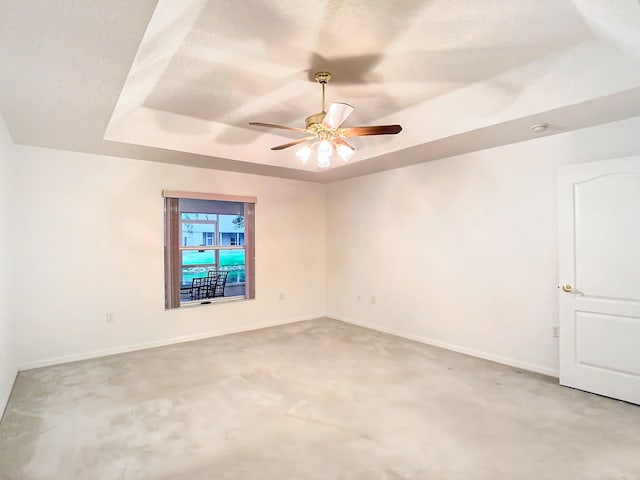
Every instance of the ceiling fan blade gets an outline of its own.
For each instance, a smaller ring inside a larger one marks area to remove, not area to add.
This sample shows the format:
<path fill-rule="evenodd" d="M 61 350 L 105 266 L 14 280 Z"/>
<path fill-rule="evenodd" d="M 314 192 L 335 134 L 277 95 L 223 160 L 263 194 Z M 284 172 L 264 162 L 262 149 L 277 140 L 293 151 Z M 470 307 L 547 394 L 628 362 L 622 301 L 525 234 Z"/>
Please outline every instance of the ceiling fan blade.
<path fill-rule="evenodd" d="M 276 146 L 271 148 L 271 150 L 282 150 L 310 140 L 314 140 L 315 136 L 309 136 L 304 138 L 288 143 Z"/>
<path fill-rule="evenodd" d="M 306 129 L 299 128 L 280 125 L 258 122 L 250 122 L 249 125 L 263 127 L 280 129 L 294 131 L 298 132 L 307 133 Z"/>
<path fill-rule="evenodd" d="M 354 108 L 350 105 L 343 103 L 332 103 L 325 116 L 323 122 L 328 125 L 332 128 L 338 128 L 351 113 L 353 112 Z"/>
<path fill-rule="evenodd" d="M 333 140 L 334 143 L 338 145 L 343 145 L 354 151 L 355 151 L 355 148 L 347 142 L 341 138 L 339 137 L 335 137 Z"/>
<path fill-rule="evenodd" d="M 396 134 L 402 131 L 402 127 L 399 125 L 380 125 L 378 126 L 368 126 L 350 127 L 342 129 L 340 133 L 346 137 L 364 136 L 371 135 L 377 135 Z"/>

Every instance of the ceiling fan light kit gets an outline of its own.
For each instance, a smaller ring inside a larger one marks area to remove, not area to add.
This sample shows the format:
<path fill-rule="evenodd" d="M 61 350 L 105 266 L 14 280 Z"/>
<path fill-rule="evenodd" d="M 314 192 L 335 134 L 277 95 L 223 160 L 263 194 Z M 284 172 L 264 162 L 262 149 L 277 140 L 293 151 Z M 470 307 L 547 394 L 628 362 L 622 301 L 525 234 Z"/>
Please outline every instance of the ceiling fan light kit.
<path fill-rule="evenodd" d="M 403 128 L 399 125 L 364 126 L 340 128 L 342 124 L 355 108 L 345 103 L 332 103 L 327 111 L 325 107 L 325 88 L 331 77 L 330 72 L 322 71 L 316 73 L 314 78 L 322 87 L 322 111 L 308 116 L 305 120 L 305 128 L 299 128 L 259 122 L 250 122 L 250 125 L 255 126 L 288 130 L 307 134 L 306 137 L 285 144 L 272 147 L 271 150 L 282 150 L 306 142 L 311 142 L 297 151 L 295 155 L 302 163 L 306 163 L 313 155 L 316 160 L 317 168 L 328 168 L 331 164 L 331 159 L 335 153 L 345 162 L 349 161 L 353 156 L 355 148 L 347 142 L 344 138 L 361 136 L 395 134 L 399 133 Z"/>

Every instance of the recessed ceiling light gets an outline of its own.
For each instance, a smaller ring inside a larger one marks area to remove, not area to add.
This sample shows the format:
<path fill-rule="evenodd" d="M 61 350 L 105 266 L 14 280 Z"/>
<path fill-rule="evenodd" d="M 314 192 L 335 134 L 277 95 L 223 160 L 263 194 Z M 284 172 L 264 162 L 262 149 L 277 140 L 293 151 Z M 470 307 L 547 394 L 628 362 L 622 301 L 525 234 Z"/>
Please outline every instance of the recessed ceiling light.
<path fill-rule="evenodd" d="M 531 127 L 532 131 L 536 133 L 540 133 L 545 131 L 548 129 L 549 125 L 548 123 L 538 123 L 540 124 L 536 124 Z"/>

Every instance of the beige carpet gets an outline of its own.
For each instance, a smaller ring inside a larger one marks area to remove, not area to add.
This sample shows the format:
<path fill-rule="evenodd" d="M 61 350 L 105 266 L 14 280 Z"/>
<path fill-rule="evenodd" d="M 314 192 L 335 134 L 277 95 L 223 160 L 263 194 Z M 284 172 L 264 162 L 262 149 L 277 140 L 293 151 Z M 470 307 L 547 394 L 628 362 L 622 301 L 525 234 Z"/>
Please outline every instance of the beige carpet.
<path fill-rule="evenodd" d="M 20 373 L 0 429 L 0 479 L 160 480 L 191 479 L 353 479 L 514 480 L 519 479 L 640 480 L 640 407 L 561 387 L 551 379 L 330 320 L 318 320 Z"/>

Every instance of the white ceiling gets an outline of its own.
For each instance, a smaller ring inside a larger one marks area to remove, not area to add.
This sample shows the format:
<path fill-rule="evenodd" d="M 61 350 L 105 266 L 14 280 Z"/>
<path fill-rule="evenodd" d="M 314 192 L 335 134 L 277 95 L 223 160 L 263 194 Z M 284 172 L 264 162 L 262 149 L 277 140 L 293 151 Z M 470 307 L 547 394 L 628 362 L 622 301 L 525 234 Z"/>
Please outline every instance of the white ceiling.
<path fill-rule="evenodd" d="M 640 115 L 640 3 L 636 0 L 482 0 L 408 0 L 393 2 L 378 0 L 215 0 L 135 0 L 26 0 L 0 3 L 0 48 L 4 64 L 0 76 L 0 111 L 17 143 L 317 181 L 330 181 L 531 138 L 532 123 L 549 122 L 547 135 Z M 340 161 L 324 172 L 296 161 L 295 148 L 274 152 L 268 148 L 300 137 L 294 132 L 249 127 L 249 120 L 304 127 L 304 117 L 321 110 L 321 89 L 311 78 L 317 70 L 329 70 L 334 76 L 327 89 L 327 102 L 343 101 L 356 107 L 344 126 L 399 123 L 405 128 L 399 135 L 354 138 L 356 153 L 348 165 Z"/>

